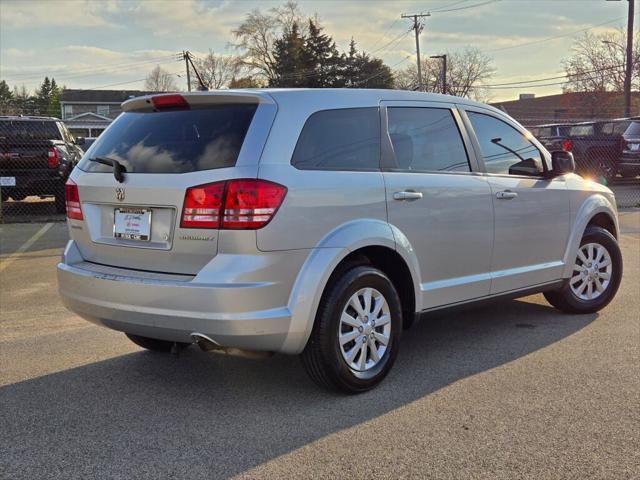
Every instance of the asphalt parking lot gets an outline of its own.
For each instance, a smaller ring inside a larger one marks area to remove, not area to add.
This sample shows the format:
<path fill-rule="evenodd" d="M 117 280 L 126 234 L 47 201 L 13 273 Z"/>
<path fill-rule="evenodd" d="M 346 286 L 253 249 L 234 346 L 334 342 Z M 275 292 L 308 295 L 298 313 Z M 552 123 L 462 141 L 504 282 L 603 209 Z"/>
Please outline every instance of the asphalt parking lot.
<path fill-rule="evenodd" d="M 57 296 L 55 266 L 67 237 L 64 223 L 1 225 L 0 269 L 0 479 L 61 478 L 353 478 L 597 478 L 628 479 L 640 477 L 640 225 L 640 211 L 623 213 L 621 242 L 625 264 L 624 280 L 615 302 L 598 314 L 580 316 L 559 314 L 539 295 L 455 313 L 433 315 L 417 324 L 403 339 L 399 359 L 387 380 L 376 390 L 357 396 L 332 395 L 316 388 L 307 378 L 298 359 L 281 355 L 262 361 L 209 355 L 191 347 L 178 357 L 144 352 L 118 333 L 90 325 L 64 309 Z"/>

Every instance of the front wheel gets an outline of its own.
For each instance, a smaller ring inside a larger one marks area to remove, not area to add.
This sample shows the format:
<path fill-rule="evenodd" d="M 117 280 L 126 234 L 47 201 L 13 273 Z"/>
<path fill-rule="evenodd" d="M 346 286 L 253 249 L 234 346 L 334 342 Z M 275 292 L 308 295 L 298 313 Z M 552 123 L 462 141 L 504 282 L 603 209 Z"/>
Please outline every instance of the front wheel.
<path fill-rule="evenodd" d="M 555 307 L 568 313 L 592 313 L 601 310 L 613 299 L 619 287 L 622 276 L 622 256 L 616 239 L 605 229 L 598 227 L 588 227 L 582 239 L 574 265 L 572 276 L 561 289 L 544 293 L 546 300 Z"/>
<path fill-rule="evenodd" d="M 380 383 L 390 370 L 397 356 L 402 328 L 402 313 L 400 300 L 392 283 L 383 272 L 368 266 L 358 266 L 347 271 L 329 285 L 322 297 L 310 339 L 301 356 L 306 371 L 317 384 L 328 389 L 354 393 L 365 392 Z"/>

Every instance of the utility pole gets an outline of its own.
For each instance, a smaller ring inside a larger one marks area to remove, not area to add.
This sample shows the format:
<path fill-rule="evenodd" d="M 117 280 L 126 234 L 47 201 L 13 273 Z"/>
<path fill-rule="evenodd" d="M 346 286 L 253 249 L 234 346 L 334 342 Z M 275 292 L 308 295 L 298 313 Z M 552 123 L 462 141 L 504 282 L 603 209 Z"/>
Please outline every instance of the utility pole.
<path fill-rule="evenodd" d="M 436 59 L 434 58 L 442 59 L 443 63 L 442 87 L 442 92 L 443 94 L 447 94 L 447 54 L 444 54 L 440 55 L 436 55 L 429 57 Z"/>
<path fill-rule="evenodd" d="M 189 93 L 191 90 L 190 74 L 189 61 L 189 52 L 187 51 L 183 51 L 183 58 L 185 62 L 187 80 L 188 88 Z"/>
<path fill-rule="evenodd" d="M 415 32 L 416 52 L 417 62 L 418 84 L 418 90 L 422 90 L 422 71 L 420 57 L 420 52 L 419 35 L 422 31 L 423 27 L 422 23 L 418 21 L 419 18 L 426 17 L 430 16 L 430 12 L 425 14 L 402 14 L 400 18 L 409 18 L 413 19 L 413 24 L 412 28 Z"/>
<path fill-rule="evenodd" d="M 634 6 L 635 0 L 628 0 L 627 38 L 626 53 L 626 67 L 624 83 L 624 116 L 628 118 L 631 114 L 631 83 L 633 71 L 633 36 L 634 14 Z"/>

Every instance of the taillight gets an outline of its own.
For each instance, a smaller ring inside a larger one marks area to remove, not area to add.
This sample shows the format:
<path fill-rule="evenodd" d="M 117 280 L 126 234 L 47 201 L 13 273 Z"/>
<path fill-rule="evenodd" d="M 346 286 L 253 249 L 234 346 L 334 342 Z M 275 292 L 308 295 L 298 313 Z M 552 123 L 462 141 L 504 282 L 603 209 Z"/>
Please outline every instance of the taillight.
<path fill-rule="evenodd" d="M 571 151 L 573 147 L 573 143 L 572 140 L 568 139 L 564 139 L 561 145 L 562 150 L 568 152 L 570 152 Z"/>
<path fill-rule="evenodd" d="M 66 214 L 69 219 L 83 220 L 83 215 L 81 207 L 79 193 L 77 184 L 70 179 L 68 179 L 65 185 Z"/>
<path fill-rule="evenodd" d="M 273 217 L 280 206 L 288 190 L 284 186 L 264 180 L 250 179 L 242 179 L 215 183 L 188 188 L 185 194 L 181 223 L 181 228 L 199 228 L 242 229 L 258 229 L 264 227 Z"/>
<path fill-rule="evenodd" d="M 218 228 L 220 221 L 220 214 L 222 207 L 222 200 L 225 186 L 225 182 L 219 182 L 210 184 L 193 187 L 187 189 L 184 202 L 181 223 L 181 228 Z"/>
<path fill-rule="evenodd" d="M 48 166 L 50 169 L 54 169 L 58 168 L 59 164 L 59 155 L 58 151 L 55 147 L 51 147 L 48 151 Z"/>
<path fill-rule="evenodd" d="M 249 179 L 245 180 L 233 180 L 228 182 L 225 198 L 224 211 L 221 225 L 223 229 L 259 229 L 266 225 L 272 218 L 281 204 L 287 191 L 286 187 L 264 180 Z"/>
<path fill-rule="evenodd" d="M 152 97 L 151 100 L 156 110 L 180 110 L 189 109 L 189 104 L 182 95 L 176 94 L 170 94 L 166 95 L 157 95 Z"/>

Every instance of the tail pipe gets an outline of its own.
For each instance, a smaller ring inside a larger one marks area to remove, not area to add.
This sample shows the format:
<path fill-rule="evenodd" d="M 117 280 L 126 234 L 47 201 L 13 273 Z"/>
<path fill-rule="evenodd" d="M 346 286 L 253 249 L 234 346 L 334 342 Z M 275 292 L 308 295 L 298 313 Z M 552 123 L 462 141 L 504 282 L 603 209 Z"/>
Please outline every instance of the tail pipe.
<path fill-rule="evenodd" d="M 234 347 L 226 347 L 221 345 L 206 335 L 195 332 L 191 334 L 192 341 L 196 344 L 205 352 L 214 353 L 232 356 L 236 356 L 253 359 L 263 359 L 273 356 L 274 352 L 256 351 L 246 350 Z"/>

